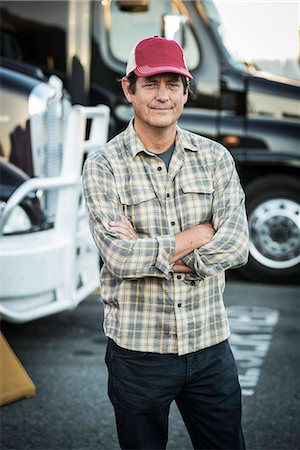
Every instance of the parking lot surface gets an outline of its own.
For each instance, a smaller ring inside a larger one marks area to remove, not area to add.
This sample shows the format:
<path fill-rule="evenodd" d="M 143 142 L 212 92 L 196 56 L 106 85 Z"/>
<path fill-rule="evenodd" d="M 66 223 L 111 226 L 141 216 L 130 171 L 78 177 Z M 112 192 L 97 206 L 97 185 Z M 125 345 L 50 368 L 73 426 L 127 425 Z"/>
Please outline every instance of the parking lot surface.
<path fill-rule="evenodd" d="M 76 309 L 33 322 L 19 325 L 2 323 L 2 331 L 36 386 L 37 392 L 34 397 L 17 401 L 1 408 L 1 449 L 20 450 L 118 450 L 118 445 L 112 408 L 107 396 L 107 375 L 104 359 L 106 340 L 102 328 L 103 309 L 97 295 L 92 295 Z M 225 301 L 229 316 L 232 334 L 230 339 L 237 362 L 243 393 L 243 424 L 248 449 L 264 450 L 283 449 L 299 449 L 300 438 L 299 427 L 300 410 L 299 365 L 300 303 L 299 286 L 262 285 L 229 279 L 225 294 Z M 176 407 L 172 405 L 169 423 L 170 427 L 168 450 L 189 450 L 193 448 Z"/>

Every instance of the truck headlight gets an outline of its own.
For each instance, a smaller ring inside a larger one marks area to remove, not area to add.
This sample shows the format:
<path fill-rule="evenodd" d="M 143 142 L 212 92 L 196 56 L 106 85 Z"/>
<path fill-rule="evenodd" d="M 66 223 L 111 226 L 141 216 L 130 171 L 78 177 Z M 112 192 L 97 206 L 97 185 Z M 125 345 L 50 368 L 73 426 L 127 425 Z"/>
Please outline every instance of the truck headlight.
<path fill-rule="evenodd" d="M 22 207 L 18 205 L 13 210 L 3 230 L 3 234 L 8 234 L 24 232 L 29 231 L 32 227 L 32 225 L 30 219 L 27 214 Z M 0 204 L 0 214 L 1 216 L 1 211 L 5 205 L 5 203 L 1 201 Z"/>

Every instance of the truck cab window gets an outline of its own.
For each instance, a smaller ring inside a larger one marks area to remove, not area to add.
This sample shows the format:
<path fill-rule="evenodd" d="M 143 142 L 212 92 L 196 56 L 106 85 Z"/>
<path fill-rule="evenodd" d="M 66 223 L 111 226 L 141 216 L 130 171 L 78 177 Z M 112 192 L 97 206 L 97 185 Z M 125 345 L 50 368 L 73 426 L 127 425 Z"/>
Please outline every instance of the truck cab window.
<path fill-rule="evenodd" d="M 109 46 L 112 57 L 122 63 L 126 63 L 129 53 L 136 42 L 146 37 L 150 37 L 155 35 L 162 36 L 163 32 L 162 26 L 163 20 L 163 16 L 167 14 L 177 15 L 182 14 L 178 7 L 181 3 L 184 10 L 183 2 L 166 0 L 148 2 L 147 8 L 140 10 L 126 9 L 120 7 L 120 2 L 114 0 L 106 7 L 106 23 L 109 24 Z M 192 31 L 188 23 L 186 23 L 184 31 L 184 41 L 183 45 L 188 65 L 191 70 L 195 69 L 199 63 L 200 58 L 199 49 Z"/>

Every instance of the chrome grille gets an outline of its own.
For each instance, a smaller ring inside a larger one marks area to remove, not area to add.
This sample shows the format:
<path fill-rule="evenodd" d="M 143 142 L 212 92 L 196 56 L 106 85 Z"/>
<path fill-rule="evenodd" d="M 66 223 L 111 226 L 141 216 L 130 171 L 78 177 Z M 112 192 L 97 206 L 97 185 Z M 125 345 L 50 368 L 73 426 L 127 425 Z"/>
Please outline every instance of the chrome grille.
<path fill-rule="evenodd" d="M 57 109 L 61 107 L 61 99 L 56 95 L 48 101 L 48 107 L 45 116 L 46 145 L 45 152 L 45 177 L 55 177 L 60 175 L 62 160 L 63 134 L 63 126 L 61 112 Z M 56 209 L 58 192 L 54 190 L 50 190 L 45 193 L 45 212 L 49 222 L 54 222 Z"/>
<path fill-rule="evenodd" d="M 52 76 L 49 80 L 50 85 L 55 89 L 55 94 L 48 99 L 47 109 L 44 116 L 45 132 L 45 151 L 44 176 L 49 177 L 53 177 L 60 176 L 61 174 L 63 155 L 63 148 L 69 112 L 70 110 L 71 104 L 68 99 L 63 98 L 62 88 L 63 89 L 61 81 L 56 77 Z M 46 216 L 49 223 L 54 223 L 56 211 L 57 206 L 58 192 L 54 190 L 45 191 L 44 203 Z"/>

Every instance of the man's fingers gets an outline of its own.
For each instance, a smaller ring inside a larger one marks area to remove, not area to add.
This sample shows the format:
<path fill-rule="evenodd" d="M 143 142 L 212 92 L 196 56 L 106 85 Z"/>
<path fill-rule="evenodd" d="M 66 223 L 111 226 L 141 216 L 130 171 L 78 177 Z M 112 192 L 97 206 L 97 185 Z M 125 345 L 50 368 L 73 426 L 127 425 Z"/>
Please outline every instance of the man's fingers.
<path fill-rule="evenodd" d="M 132 228 L 132 224 L 128 217 L 123 215 L 121 218 L 121 221 L 126 224 L 130 225 Z"/>
<path fill-rule="evenodd" d="M 117 233 L 121 239 L 128 239 L 133 240 L 137 239 L 137 236 L 135 231 L 132 226 L 132 225 L 128 219 L 126 221 L 122 219 L 122 221 L 114 221 L 110 222 L 110 226 L 112 230 L 113 231 Z"/>
<path fill-rule="evenodd" d="M 110 222 L 110 226 L 114 227 L 118 227 L 121 226 L 123 228 L 130 229 L 134 231 L 133 227 L 130 221 L 126 216 L 122 216 L 121 220 L 119 221 L 114 221 Z"/>
<path fill-rule="evenodd" d="M 132 227 L 130 227 L 126 224 L 122 222 L 111 222 L 110 225 L 113 230 L 117 232 L 121 232 L 124 233 L 128 232 L 132 232 L 134 231 Z"/>

